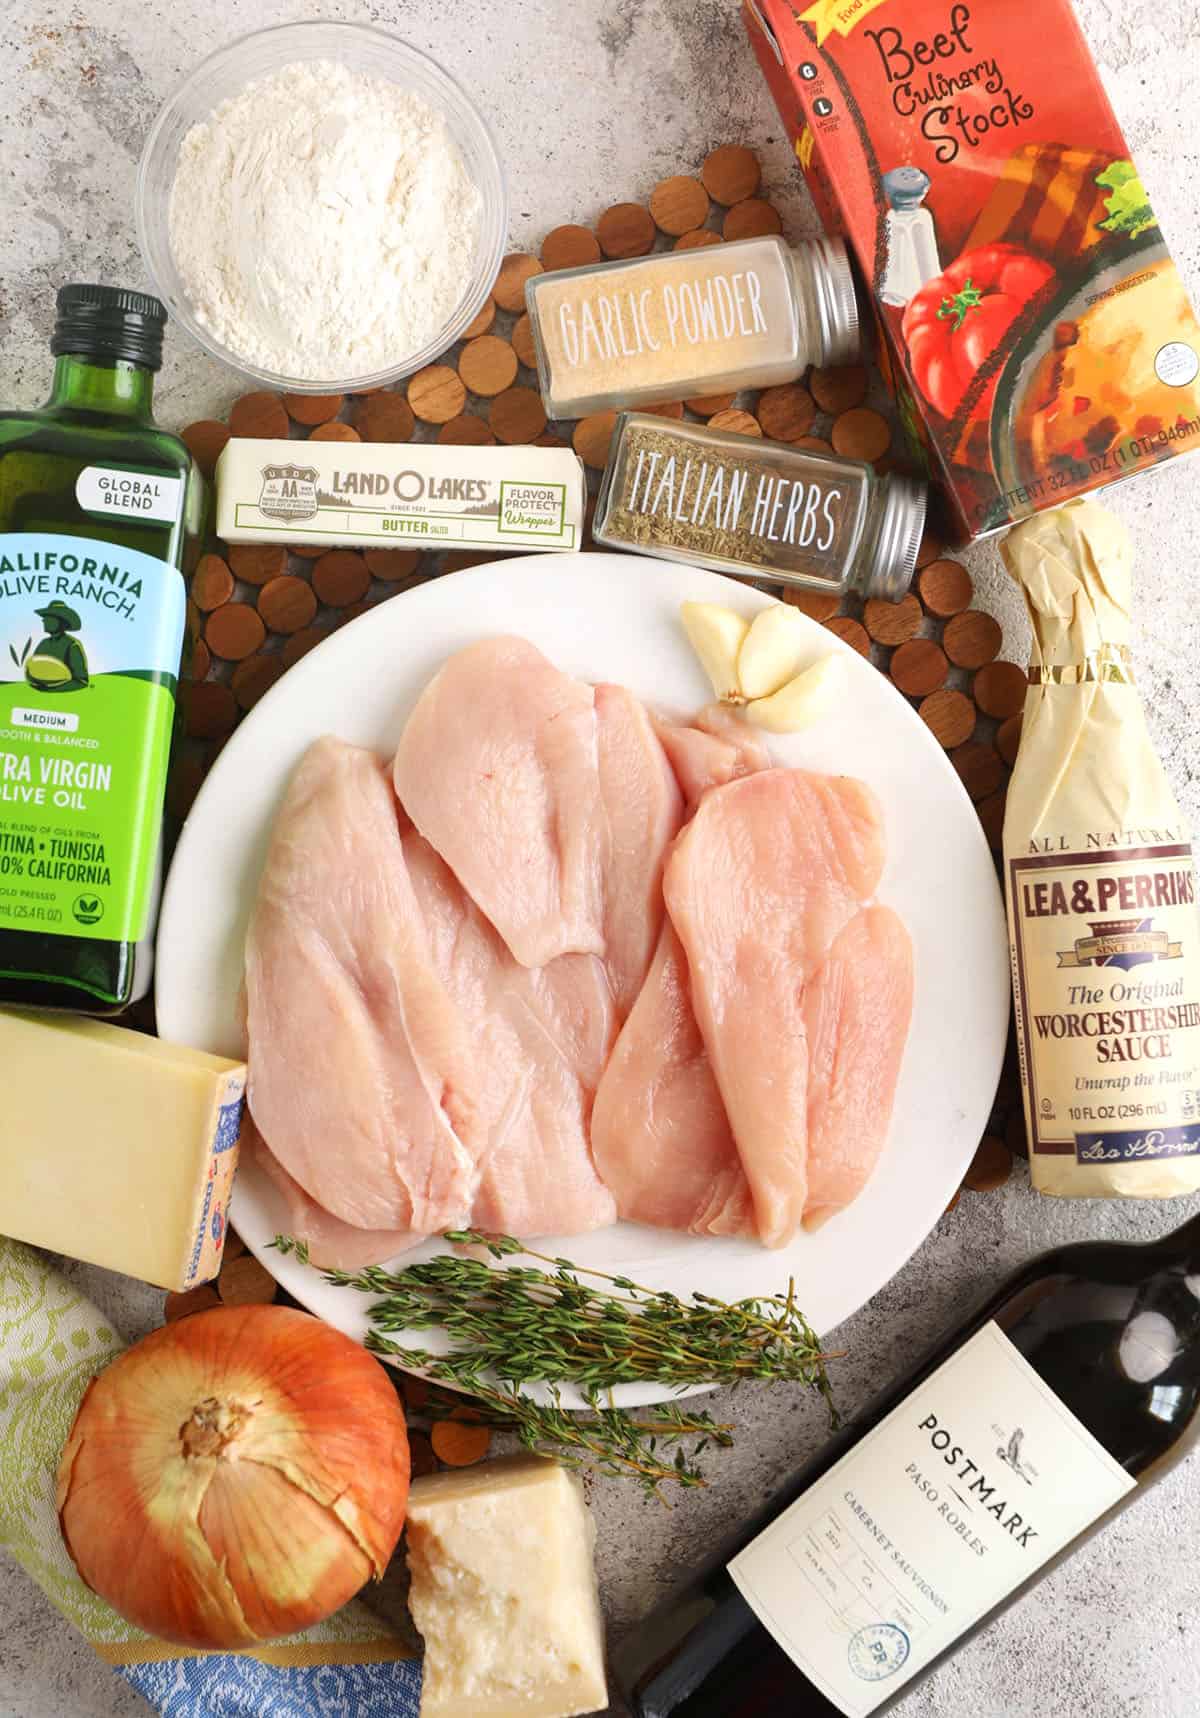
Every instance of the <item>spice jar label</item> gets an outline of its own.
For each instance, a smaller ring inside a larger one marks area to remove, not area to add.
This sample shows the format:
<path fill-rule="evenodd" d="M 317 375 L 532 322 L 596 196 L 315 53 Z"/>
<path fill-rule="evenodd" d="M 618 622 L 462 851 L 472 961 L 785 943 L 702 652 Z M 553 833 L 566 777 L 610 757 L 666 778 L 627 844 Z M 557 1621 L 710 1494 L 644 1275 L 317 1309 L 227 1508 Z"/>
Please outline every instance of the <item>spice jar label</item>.
<path fill-rule="evenodd" d="M 0 929 L 45 932 L 116 943 L 139 941 L 150 925 L 159 828 L 146 812 L 161 805 L 175 706 L 176 679 L 185 627 L 185 591 L 181 573 L 167 562 L 121 545 L 49 533 L 0 534 L 0 916 Z"/>

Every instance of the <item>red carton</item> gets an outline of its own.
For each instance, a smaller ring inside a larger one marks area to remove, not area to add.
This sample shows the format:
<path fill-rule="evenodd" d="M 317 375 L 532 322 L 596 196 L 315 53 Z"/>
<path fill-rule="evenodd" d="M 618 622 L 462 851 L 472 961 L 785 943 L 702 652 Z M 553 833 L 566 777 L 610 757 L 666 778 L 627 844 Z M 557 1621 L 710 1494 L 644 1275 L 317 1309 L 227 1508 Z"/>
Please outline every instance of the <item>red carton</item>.
<path fill-rule="evenodd" d="M 743 0 L 747 28 L 826 226 L 848 238 L 875 299 L 884 367 L 909 438 L 949 502 L 954 527 L 965 541 L 1006 527 L 1013 521 L 1200 447 L 1200 329 L 1068 0 L 980 0 L 952 5 L 946 0 Z"/>

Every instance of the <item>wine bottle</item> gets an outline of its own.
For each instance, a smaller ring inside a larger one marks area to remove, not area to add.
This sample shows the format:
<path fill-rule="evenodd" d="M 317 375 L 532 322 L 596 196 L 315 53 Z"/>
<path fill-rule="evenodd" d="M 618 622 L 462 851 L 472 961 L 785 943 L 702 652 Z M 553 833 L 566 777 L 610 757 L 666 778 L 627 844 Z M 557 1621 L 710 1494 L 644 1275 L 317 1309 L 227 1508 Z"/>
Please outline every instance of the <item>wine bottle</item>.
<path fill-rule="evenodd" d="M 1200 1220 L 1199 1215 L 1161 1241 L 1143 1245 L 1090 1242 L 1057 1249 L 1028 1264 L 826 1447 L 716 1560 L 633 1630 L 614 1652 L 614 1671 L 636 1718 L 860 1718 L 883 1712 L 1181 1459 L 1200 1436 Z"/>

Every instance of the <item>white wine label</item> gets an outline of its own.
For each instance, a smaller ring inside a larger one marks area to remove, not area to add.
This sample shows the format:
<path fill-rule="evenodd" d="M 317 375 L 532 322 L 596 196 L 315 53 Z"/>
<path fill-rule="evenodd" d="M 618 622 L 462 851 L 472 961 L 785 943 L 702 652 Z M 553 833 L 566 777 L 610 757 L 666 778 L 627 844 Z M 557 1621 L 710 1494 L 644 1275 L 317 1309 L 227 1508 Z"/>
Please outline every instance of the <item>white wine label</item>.
<path fill-rule="evenodd" d="M 1038 1156 L 1063 1155 L 1084 1166 L 1132 1165 L 1121 1190 L 1149 1195 L 1178 1189 L 1156 1185 L 1163 1161 L 1200 1155 L 1200 919 L 1197 915 L 1192 847 L 1187 841 L 1150 846 L 1030 855 L 1009 860 L 1009 898 L 1018 1040 L 1026 1091 L 1030 1145 Z"/>
<path fill-rule="evenodd" d="M 759 1619 L 814 1685 L 847 1718 L 866 1718 L 1133 1488 L 1136 1482 L 1066 1408 L 995 1324 L 989 1322 L 735 1558 L 728 1572 Z"/>

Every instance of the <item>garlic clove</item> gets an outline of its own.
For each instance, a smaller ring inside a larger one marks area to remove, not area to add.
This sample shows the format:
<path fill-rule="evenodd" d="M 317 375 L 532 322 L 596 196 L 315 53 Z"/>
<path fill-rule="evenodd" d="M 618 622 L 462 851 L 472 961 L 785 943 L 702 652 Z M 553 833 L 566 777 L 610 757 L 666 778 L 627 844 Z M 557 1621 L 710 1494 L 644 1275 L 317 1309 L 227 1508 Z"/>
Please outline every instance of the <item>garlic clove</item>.
<path fill-rule="evenodd" d="M 744 714 L 753 723 L 774 733 L 793 733 L 809 726 L 826 713 L 843 689 L 846 663 L 840 653 L 831 653 L 792 679 L 772 695 L 754 700 L 747 704 Z"/>
<path fill-rule="evenodd" d="M 731 609 L 722 605 L 697 602 L 683 602 L 680 608 L 680 618 L 685 631 L 719 699 L 725 702 L 740 704 L 744 701 L 738 683 L 738 655 L 749 629 L 747 621 Z"/>
<path fill-rule="evenodd" d="M 786 685 L 798 672 L 804 658 L 811 650 L 811 627 L 798 610 L 782 603 L 777 603 L 758 614 L 750 626 L 740 649 L 737 666 L 738 683 L 745 698 L 750 700 L 768 697 Z"/>

